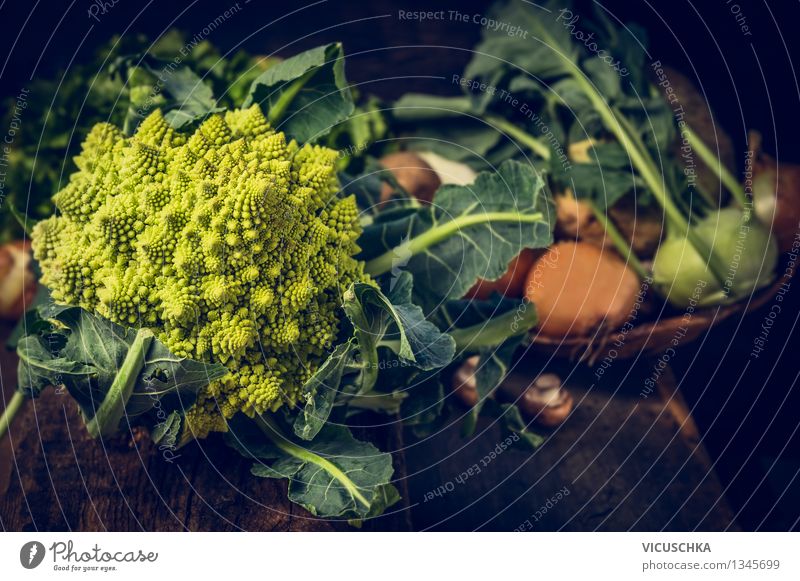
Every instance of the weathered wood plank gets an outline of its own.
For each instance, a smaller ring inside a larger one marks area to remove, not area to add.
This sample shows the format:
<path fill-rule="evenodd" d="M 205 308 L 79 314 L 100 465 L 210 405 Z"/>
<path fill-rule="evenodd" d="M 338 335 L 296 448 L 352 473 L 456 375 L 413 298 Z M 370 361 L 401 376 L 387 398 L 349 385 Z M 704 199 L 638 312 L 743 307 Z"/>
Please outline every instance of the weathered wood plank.
<path fill-rule="evenodd" d="M 152 531 L 209 530 L 330 530 L 332 526 L 288 502 L 284 483 L 252 477 L 249 472 L 249 462 L 224 446 L 218 438 L 199 444 L 191 444 L 172 456 L 165 456 L 146 438 L 121 437 L 111 442 L 98 442 L 88 437 L 70 398 L 50 391 L 27 405 L 19 415 L 10 433 L 9 443 L 13 443 L 13 455 L 6 450 L 4 461 L 11 460 L 6 489 L 0 491 L 0 516 L 4 529 L 9 530 Z"/>
<path fill-rule="evenodd" d="M 397 454 L 398 487 L 413 507 L 367 523 L 366 529 L 401 530 L 413 528 L 510 530 L 525 525 L 537 530 L 671 530 L 736 528 L 692 419 L 668 375 L 647 399 L 638 393 L 652 363 L 641 363 L 632 372 L 627 363 L 619 364 L 594 387 L 591 370 L 564 366 L 559 372 L 566 377 L 576 402 L 576 412 L 537 452 L 524 452 L 517 443 L 460 485 L 454 479 L 487 455 L 502 438 L 500 428 L 484 422 L 475 440 L 461 440 L 456 423 Z M 146 439 L 120 438 L 108 444 L 88 439 L 71 398 L 51 392 L 24 408 L 0 450 L 0 527 L 11 530 L 348 530 L 347 525 L 319 520 L 286 500 L 286 484 L 250 476 L 248 463 L 216 439 L 185 447 L 176 458 L 165 457 Z M 14 357 L 3 353 L 0 363 L 6 395 L 13 385 Z M 393 451 L 404 450 L 402 437 L 390 430 L 380 448 Z M 453 481 L 452 491 L 425 503 L 426 493 Z M 521 367 L 511 380 L 521 382 L 535 373 L 536 363 Z M 548 504 L 564 487 L 570 494 Z"/>
<path fill-rule="evenodd" d="M 456 421 L 434 437 L 415 443 L 406 438 L 414 452 L 408 455 L 413 520 L 416 528 L 442 530 L 513 530 L 521 527 L 533 530 L 717 530 L 737 528 L 709 460 L 681 400 L 664 397 L 676 390 L 665 375 L 660 389 L 644 399 L 639 393 L 653 363 L 644 361 L 631 370 L 629 362 L 618 362 L 599 383 L 588 368 L 549 363 L 549 371 L 559 367 L 576 401 L 575 413 L 534 452 L 526 451 L 518 442 L 484 465 L 485 458 L 505 436 L 498 426 L 482 421 L 475 439 L 468 442 L 461 438 Z M 535 373 L 537 364 L 524 364 L 510 381 L 524 382 Z M 476 463 L 481 472 L 460 484 L 456 479 Z M 425 502 L 426 494 L 443 486 L 452 489 Z"/>

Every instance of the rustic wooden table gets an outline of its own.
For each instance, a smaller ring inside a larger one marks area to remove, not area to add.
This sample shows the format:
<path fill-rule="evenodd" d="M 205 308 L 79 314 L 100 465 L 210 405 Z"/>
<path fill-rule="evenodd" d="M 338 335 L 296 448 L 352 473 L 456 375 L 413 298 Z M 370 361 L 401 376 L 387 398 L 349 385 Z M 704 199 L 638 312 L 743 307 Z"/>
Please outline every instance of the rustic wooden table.
<path fill-rule="evenodd" d="M 525 383 L 543 366 L 560 374 L 574 397 L 576 409 L 564 425 L 549 432 L 547 441 L 534 452 L 523 450 L 517 443 L 488 463 L 485 459 L 505 436 L 498 426 L 486 421 L 479 426 L 479 436 L 466 445 L 454 423 L 434 438 L 416 443 L 405 440 L 412 520 L 417 529 L 446 530 L 509 530 L 570 531 L 738 530 L 696 426 L 668 368 L 663 373 L 657 389 L 645 397 L 641 396 L 644 382 L 654 369 L 655 361 L 647 357 L 636 362 L 618 361 L 598 380 L 593 370 L 582 365 L 528 358 L 522 362 L 508 381 Z M 476 463 L 482 472 L 460 484 L 455 478 Z M 452 490 L 425 502 L 426 493 L 448 483 L 453 482 Z"/>
<path fill-rule="evenodd" d="M 514 445 L 460 485 L 455 478 L 477 463 L 505 437 L 499 427 L 482 422 L 477 438 L 463 441 L 454 422 L 430 439 L 417 440 L 388 429 L 377 445 L 396 451 L 396 470 L 406 503 L 382 518 L 368 522 L 364 528 L 375 530 L 511 530 L 521 527 L 536 530 L 691 530 L 716 530 L 736 528 L 691 416 L 668 377 L 650 397 L 641 399 L 638 389 L 651 361 L 632 367 L 619 361 L 601 385 L 592 386 L 593 373 L 585 367 L 555 364 L 568 383 L 577 403 L 575 414 L 534 453 Z M 23 408 L 0 448 L 0 525 L 4 530 L 91 531 L 256 530 L 260 531 L 349 530 L 349 525 L 319 520 L 286 500 L 286 483 L 251 477 L 247 462 L 215 438 L 180 449 L 178 458 L 166 458 L 146 439 L 120 438 L 109 443 L 89 439 L 69 397 L 49 391 Z M 2 388 L 7 400 L 15 384 L 15 355 L 2 352 Z M 523 382 L 534 373 L 538 362 L 526 361 L 509 381 Z M 425 497 L 442 485 L 449 491 L 426 502 Z"/>

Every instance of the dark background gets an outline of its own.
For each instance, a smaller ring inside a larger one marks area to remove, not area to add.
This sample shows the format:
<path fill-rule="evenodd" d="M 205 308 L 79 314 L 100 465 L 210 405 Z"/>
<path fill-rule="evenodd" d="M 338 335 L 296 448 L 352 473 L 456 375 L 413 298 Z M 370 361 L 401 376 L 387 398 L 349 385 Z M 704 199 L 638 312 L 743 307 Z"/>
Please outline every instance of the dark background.
<path fill-rule="evenodd" d="M 800 292 L 793 287 L 769 337 L 768 347 L 758 360 L 749 359 L 753 339 L 757 336 L 767 310 L 728 321 L 683 350 L 673 362 L 676 377 L 698 423 L 737 519 L 743 528 L 785 529 L 798 526 L 800 489 L 800 437 L 797 432 L 800 402 L 796 382 L 800 368 L 796 328 Z M 721 124 L 733 138 L 741 169 L 747 129 L 763 132 L 765 148 L 784 162 L 800 163 L 799 117 L 800 91 L 791 58 L 800 57 L 797 23 L 800 18 L 800 2 L 752 0 L 702 2 L 606 0 L 602 4 L 622 20 L 639 22 L 649 30 L 653 57 L 682 70 L 700 85 Z M 489 1 L 438 2 L 377 0 L 351 3 L 331 0 L 301 10 L 305 3 L 239 1 L 240 10 L 207 38 L 224 51 L 240 46 L 256 53 L 290 55 L 325 42 L 343 40 L 348 59 L 348 78 L 363 91 L 391 99 L 408 90 L 442 93 L 453 92 L 450 75 L 461 72 L 481 31 L 473 23 L 398 21 L 397 10 L 457 9 L 463 13 L 484 12 Z M 45 75 L 91 57 L 94 49 L 116 33 L 142 32 L 154 38 L 172 25 L 183 29 L 190 38 L 234 3 L 227 0 L 186 2 L 120 0 L 96 21 L 88 18 L 89 0 L 69 2 L 3 2 L 0 6 L 0 71 L 3 95 L 15 95 L 32 76 Z M 744 36 L 731 9 L 738 5 L 753 36 Z M 293 11 L 297 12 L 265 27 L 266 23 Z"/>

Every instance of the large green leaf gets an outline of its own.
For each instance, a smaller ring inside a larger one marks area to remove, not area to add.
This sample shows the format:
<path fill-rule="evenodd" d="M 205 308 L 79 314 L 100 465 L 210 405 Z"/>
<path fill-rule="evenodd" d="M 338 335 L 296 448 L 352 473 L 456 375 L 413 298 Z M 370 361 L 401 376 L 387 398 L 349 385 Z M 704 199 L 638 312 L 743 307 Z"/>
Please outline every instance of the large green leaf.
<path fill-rule="evenodd" d="M 381 370 L 399 367 L 427 371 L 438 370 L 451 362 L 455 352 L 455 341 L 425 318 L 421 308 L 411 303 L 412 287 L 412 276 L 405 271 L 396 279 L 386 294 L 372 284 L 356 283 L 344 294 L 343 310 L 352 327 L 352 337 L 336 347 L 319 369 L 303 386 L 303 407 L 293 421 L 293 434 L 304 440 L 314 439 L 326 423 L 335 405 L 346 404 L 357 397 L 368 405 L 377 404 L 382 395 L 372 391 L 376 386 Z M 402 395 L 392 402 L 395 409 L 402 400 Z"/>
<path fill-rule="evenodd" d="M 568 29 L 560 22 L 556 22 L 560 10 L 569 8 L 569 2 L 555 1 L 532 3 L 510 1 L 495 4 L 487 16 L 499 22 L 512 23 L 528 33 L 525 37 L 510 35 L 503 29 L 485 28 L 482 41 L 475 48 L 473 57 L 465 69 L 464 77 L 490 81 L 497 78 L 498 69 L 507 68 L 514 74 L 523 73 L 542 81 L 565 75 L 570 71 L 569 62 L 577 59 L 579 52 L 571 40 Z"/>
<path fill-rule="evenodd" d="M 313 442 L 298 442 L 286 436 L 274 418 L 265 417 L 256 419 L 258 430 L 253 422 L 234 421 L 226 438 L 227 442 L 245 456 L 256 458 L 250 471 L 258 477 L 289 479 L 289 499 L 318 516 L 362 519 L 376 515 L 400 498 L 390 483 L 393 472 L 391 455 L 380 451 L 369 443 L 356 440 L 346 427 L 327 424 Z"/>
<path fill-rule="evenodd" d="M 411 272 L 417 282 L 415 296 L 428 313 L 446 299 L 462 297 L 478 278 L 493 280 L 504 274 L 510 261 L 524 248 L 541 248 L 551 245 L 554 220 L 552 200 L 544 190 L 543 180 L 530 166 L 507 160 L 494 172 L 481 172 L 471 186 L 444 185 L 437 191 L 434 204 L 421 208 L 411 215 L 395 221 L 375 224 L 365 229 L 360 241 L 367 264 L 367 270 L 373 274 L 389 273 L 394 280 L 403 271 Z"/>
<path fill-rule="evenodd" d="M 413 292 L 412 275 L 406 271 L 390 281 L 387 300 L 380 302 L 396 328 L 399 339 L 399 348 L 392 347 L 404 361 L 414 363 L 416 367 L 424 371 L 431 371 L 445 366 L 452 360 L 455 349 L 455 342 L 450 336 L 441 332 L 435 324 L 427 320 L 421 308 L 413 302 L 412 296 Z M 392 337 L 386 337 L 390 342 Z"/>
<path fill-rule="evenodd" d="M 123 124 L 124 129 L 131 135 L 141 121 L 155 109 L 160 107 L 164 112 L 165 118 L 174 128 L 178 129 L 202 120 L 210 114 L 221 110 L 214 95 L 212 86 L 185 63 L 177 67 L 172 60 L 164 60 L 148 54 L 118 57 L 111 65 L 113 70 L 125 73 L 130 90 L 130 101 Z"/>
<path fill-rule="evenodd" d="M 18 389 L 30 397 L 38 397 L 43 390 L 55 384 L 56 377 L 65 378 L 75 381 L 89 382 L 96 374 L 96 367 L 88 365 L 62 357 L 55 357 L 46 346 L 45 339 L 38 336 L 26 336 L 18 341 L 17 352 L 20 359 L 18 366 Z"/>
<path fill-rule="evenodd" d="M 356 347 L 356 341 L 352 340 L 338 345 L 316 372 L 304 385 L 302 394 L 305 401 L 304 407 L 297 416 L 293 425 L 295 435 L 304 440 L 312 440 L 324 426 L 333 408 L 336 397 L 340 392 L 340 384 L 354 354 Z"/>
<path fill-rule="evenodd" d="M 213 112 L 218 111 L 212 89 L 197 75 L 187 67 L 182 67 L 169 74 L 164 75 L 164 87 L 171 97 L 175 105 L 173 109 L 167 111 L 165 118 L 173 127 L 180 128 L 199 120 Z"/>
<path fill-rule="evenodd" d="M 64 386 L 76 400 L 92 434 L 107 436 L 119 430 L 123 417 L 132 423 L 157 408 L 159 413 L 168 414 L 174 410 L 182 411 L 191 405 L 198 390 L 229 372 L 223 365 L 195 361 L 174 355 L 146 329 L 138 330 L 125 328 L 77 307 L 55 309 L 43 308 L 41 312 L 51 315 L 52 326 L 40 334 L 31 334 L 20 340 L 17 350 L 20 358 L 18 372 L 19 390 L 34 398 L 47 386 Z M 153 418 L 141 419 L 145 425 L 152 426 Z"/>
<path fill-rule="evenodd" d="M 340 42 L 314 48 L 287 59 L 269 68 L 254 80 L 244 106 L 259 103 L 265 111 L 270 121 L 289 138 L 293 138 L 302 143 L 315 141 L 326 135 L 336 126 L 347 119 L 354 111 L 353 98 L 344 74 L 344 54 Z"/>
<path fill-rule="evenodd" d="M 452 338 L 442 332 L 432 323 L 427 321 L 421 308 L 412 303 L 412 275 L 407 272 L 401 272 L 391 282 L 388 296 L 371 284 L 357 283 L 345 293 L 343 309 L 354 328 L 354 334 L 363 363 L 365 376 L 359 389 L 360 394 L 368 392 L 375 385 L 380 367 L 379 345 L 383 344 L 390 348 L 402 362 L 424 370 L 440 369 L 451 361 L 455 351 L 455 344 Z"/>

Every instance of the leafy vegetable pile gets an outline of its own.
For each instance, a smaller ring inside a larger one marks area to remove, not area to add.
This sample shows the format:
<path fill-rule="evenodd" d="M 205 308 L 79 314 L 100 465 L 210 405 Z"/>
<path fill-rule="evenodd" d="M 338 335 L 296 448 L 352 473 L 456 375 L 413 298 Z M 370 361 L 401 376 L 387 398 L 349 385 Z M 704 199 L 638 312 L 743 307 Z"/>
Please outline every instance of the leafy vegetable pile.
<path fill-rule="evenodd" d="M 374 97 L 358 104 L 345 79 L 342 46 L 332 43 L 282 61 L 240 56 L 227 63 L 209 49 L 176 68 L 153 54 L 115 57 L 112 67 L 91 80 L 125 96 L 122 112 L 101 98 L 68 184 L 50 177 L 57 211 L 32 229 L 34 254 L 49 294 L 24 320 L 25 335 L 18 339 L 19 389 L 0 421 L 1 436 L 24 396 L 35 397 L 50 385 L 64 385 L 77 402 L 91 435 L 104 438 L 142 426 L 160 446 L 176 447 L 221 431 L 230 445 L 252 460 L 254 476 L 289 479 L 289 497 L 317 515 L 358 520 L 379 515 L 397 499 L 390 456 L 355 438 L 348 427 L 364 412 L 389 414 L 420 436 L 434 431 L 446 417 L 445 379 L 468 375 L 477 393 L 461 424 L 464 435 L 473 433 L 479 413 L 492 414 L 533 447 L 543 439 L 528 431 L 518 407 L 493 398 L 517 351 L 543 316 L 538 332 L 559 338 L 618 330 L 651 284 L 674 307 L 726 304 L 748 296 L 772 282 L 778 252 L 769 230 L 752 215 L 752 201 L 675 111 L 648 70 L 645 32 L 632 24 L 622 33 L 598 8 L 595 23 L 581 21 L 605 56 L 579 41 L 571 8 L 561 1 L 539 6 L 524 2 L 500 2 L 491 9 L 494 22 L 513 22 L 531 34 L 510 36 L 488 26 L 458 84 L 466 91 L 455 98 L 408 93 L 397 102 L 387 121 Z M 713 170 L 731 194 L 708 191 L 692 179 L 675 147 L 683 141 Z M 587 222 L 601 228 L 600 242 L 588 242 Z M 424 154 L 392 151 L 399 141 Z M 379 141 L 386 133 L 404 138 L 388 146 Z M 636 230 L 638 217 L 647 215 L 648 227 Z M 433 172 L 428 162 L 445 164 L 443 173 Z M 51 214 L 46 203 L 30 217 Z"/>
<path fill-rule="evenodd" d="M 255 476 L 290 479 L 289 497 L 319 516 L 359 519 L 376 516 L 397 500 L 390 456 L 353 437 L 346 422 L 363 411 L 389 413 L 422 433 L 440 423 L 445 399 L 440 371 L 476 353 L 485 361 L 475 377 L 482 400 L 468 415 L 464 431 L 471 432 L 481 408 L 502 417 L 506 426 L 534 446 L 542 438 L 527 431 L 517 408 L 487 400 L 537 316 L 533 307 L 513 300 L 461 301 L 480 276 L 498 277 L 521 249 L 546 247 L 552 242 L 553 206 L 533 168 L 513 161 L 478 176 L 472 186 L 444 186 L 436 193 L 436 205 L 402 204 L 387 209 L 372 203 L 381 184 L 367 177 L 338 182 L 339 154 L 319 143 L 370 138 L 379 125 L 364 126 L 350 118 L 356 108 L 345 79 L 341 45 L 328 45 L 273 64 L 253 80 L 241 108 L 224 107 L 190 70 L 177 69 L 179 98 L 163 112 L 157 108 L 144 118 L 129 110 L 121 127 L 103 121 L 89 131 L 68 184 L 52 197 L 58 213 L 37 223 L 32 230 L 34 253 L 49 295 L 24 321 L 25 335 L 19 339 L 19 390 L 0 423 L 1 434 L 24 396 L 35 397 L 49 386 L 63 385 L 74 397 L 93 437 L 110 437 L 139 425 L 161 446 L 176 446 L 223 431 L 229 444 L 254 461 Z"/>
<path fill-rule="evenodd" d="M 716 305 L 742 300 L 773 281 L 778 254 L 767 227 L 756 219 L 751 198 L 687 123 L 663 89 L 665 74 L 658 64 L 648 62 L 646 31 L 632 23 L 623 29 L 612 23 L 601 7 L 594 7 L 594 22 L 582 18 L 567 1 L 537 4 L 515 1 L 498 2 L 491 10 L 491 18 L 498 22 L 512 22 L 529 32 L 529 36 L 511 36 L 487 27 L 458 83 L 466 95 L 447 97 L 409 93 L 397 100 L 394 114 L 401 131 L 417 150 L 432 150 L 482 169 L 510 157 L 532 163 L 543 173 L 561 205 L 580 204 L 605 228 L 609 240 L 642 280 L 653 276 L 659 293 L 680 309 L 699 299 L 699 304 Z M 636 210 L 627 217 L 633 222 L 655 205 L 662 224 L 650 236 L 657 246 L 665 230 L 667 240 L 659 249 L 651 269 L 630 247 L 630 237 L 623 235 L 609 214 L 627 198 L 633 198 Z M 733 196 L 729 204 L 723 192 L 705 191 L 680 153 L 689 150 L 715 172 Z M 590 35 L 597 52 L 581 41 Z M 685 291 L 698 285 L 702 286 L 699 296 Z"/>

